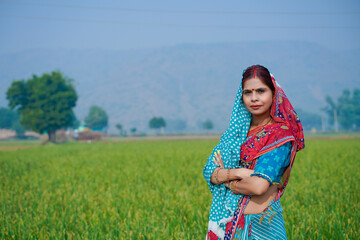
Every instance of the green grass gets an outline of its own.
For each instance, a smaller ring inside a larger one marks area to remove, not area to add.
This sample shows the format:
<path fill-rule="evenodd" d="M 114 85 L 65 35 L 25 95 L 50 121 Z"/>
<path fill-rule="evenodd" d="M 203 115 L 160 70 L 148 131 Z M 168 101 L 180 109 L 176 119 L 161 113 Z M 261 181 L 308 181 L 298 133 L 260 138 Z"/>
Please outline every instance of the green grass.
<path fill-rule="evenodd" d="M 40 145 L 14 151 L 0 150 L 0 239 L 204 239 L 206 233 L 208 216 L 211 202 L 211 195 L 203 178 L 202 169 L 209 154 L 218 141 L 157 141 L 78 143 L 69 143 L 61 145 Z M 282 200 L 287 231 L 289 239 L 359 239 L 359 227 L 358 212 L 360 208 L 359 186 L 360 154 L 360 140 L 312 140 L 307 142 L 306 149 L 298 153 L 289 184 Z"/>
<path fill-rule="evenodd" d="M 285 210 L 285 217 L 287 232 L 292 239 L 359 239 L 359 233 L 360 187 L 360 177 L 359 173 L 360 167 L 360 140 L 323 140 L 321 141 L 309 140 L 305 149 L 299 153 L 295 162 L 290 181 L 285 193 L 282 203 Z"/>

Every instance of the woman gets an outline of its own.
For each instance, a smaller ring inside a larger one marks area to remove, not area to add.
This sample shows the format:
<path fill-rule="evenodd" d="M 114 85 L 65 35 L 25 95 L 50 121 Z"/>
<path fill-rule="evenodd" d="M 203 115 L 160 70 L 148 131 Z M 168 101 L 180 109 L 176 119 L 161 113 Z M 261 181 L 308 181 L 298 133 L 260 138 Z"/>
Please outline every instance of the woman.
<path fill-rule="evenodd" d="M 236 97 L 229 127 L 222 136 L 219 144 L 215 147 L 204 168 L 204 176 L 213 195 L 213 199 L 210 212 L 207 239 L 286 239 L 286 234 L 280 201 L 282 195 L 289 179 L 290 171 L 294 161 L 296 152 L 304 148 L 304 139 L 302 127 L 299 119 L 285 94 L 265 67 L 259 65 L 255 65 L 246 69 L 243 74 L 242 82 Z"/>

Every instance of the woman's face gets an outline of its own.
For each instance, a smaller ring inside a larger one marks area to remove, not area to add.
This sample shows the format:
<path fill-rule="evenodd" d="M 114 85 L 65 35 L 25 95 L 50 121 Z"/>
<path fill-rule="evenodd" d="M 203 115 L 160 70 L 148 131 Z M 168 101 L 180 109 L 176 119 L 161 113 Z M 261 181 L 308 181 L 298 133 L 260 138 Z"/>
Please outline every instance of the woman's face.
<path fill-rule="evenodd" d="M 244 83 L 243 90 L 243 101 L 247 109 L 253 116 L 260 117 L 266 117 L 270 115 L 270 109 L 272 104 L 273 94 L 270 88 L 265 84 L 257 77 L 246 80 Z"/>

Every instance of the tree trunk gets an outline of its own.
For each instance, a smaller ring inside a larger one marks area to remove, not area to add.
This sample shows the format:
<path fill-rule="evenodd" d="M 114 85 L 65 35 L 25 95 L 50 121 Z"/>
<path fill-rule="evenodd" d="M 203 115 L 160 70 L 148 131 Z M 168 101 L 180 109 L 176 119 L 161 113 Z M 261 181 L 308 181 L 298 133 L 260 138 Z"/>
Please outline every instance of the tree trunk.
<path fill-rule="evenodd" d="M 49 131 L 48 134 L 48 141 L 55 143 L 56 141 L 56 135 L 55 131 Z"/>
<path fill-rule="evenodd" d="M 335 132 L 338 132 L 338 127 L 337 112 L 335 108 L 334 111 L 334 124 Z"/>

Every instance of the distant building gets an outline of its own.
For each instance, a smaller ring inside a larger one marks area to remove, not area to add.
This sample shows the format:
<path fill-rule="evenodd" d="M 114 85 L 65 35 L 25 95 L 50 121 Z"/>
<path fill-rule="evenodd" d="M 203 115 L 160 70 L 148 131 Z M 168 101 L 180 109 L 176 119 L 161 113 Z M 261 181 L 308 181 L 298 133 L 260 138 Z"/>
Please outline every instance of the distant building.
<path fill-rule="evenodd" d="M 4 140 L 16 137 L 16 135 L 17 135 L 15 131 L 7 129 L 0 129 L 0 140 Z"/>
<path fill-rule="evenodd" d="M 84 141 L 93 141 L 100 140 L 102 137 L 105 131 L 104 132 L 104 128 L 89 128 L 87 124 L 82 122 L 78 128 L 73 130 L 73 135 L 75 139 L 75 140 Z"/>

